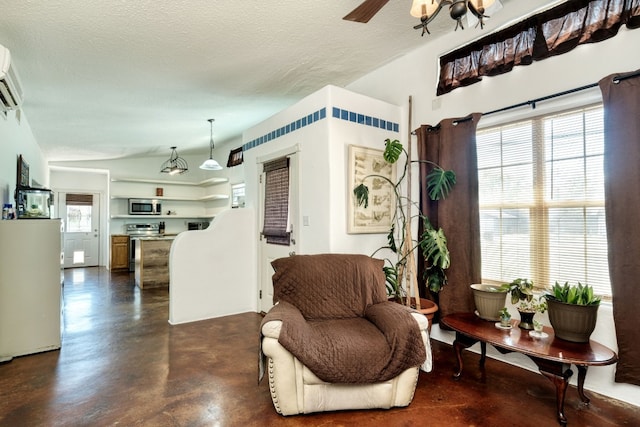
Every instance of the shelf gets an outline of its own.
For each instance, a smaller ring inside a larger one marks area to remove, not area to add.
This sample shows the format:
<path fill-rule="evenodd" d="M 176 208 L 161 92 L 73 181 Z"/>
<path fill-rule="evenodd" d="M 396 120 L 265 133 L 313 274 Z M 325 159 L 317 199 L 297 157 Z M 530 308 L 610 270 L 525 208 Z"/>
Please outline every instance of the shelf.
<path fill-rule="evenodd" d="M 111 219 L 206 219 L 210 220 L 215 216 L 211 215 L 135 215 L 119 214 L 115 214 L 110 216 Z"/>
<path fill-rule="evenodd" d="M 154 200 L 177 201 L 198 201 L 221 200 L 225 200 L 229 199 L 229 195 L 216 194 L 193 198 L 183 197 L 174 197 L 156 196 L 150 197 L 146 196 L 126 195 L 111 195 L 110 199 L 135 199 Z"/>
<path fill-rule="evenodd" d="M 199 186 L 201 187 L 216 185 L 228 182 L 228 178 L 221 178 L 214 177 L 209 179 L 198 182 L 181 181 L 161 180 L 148 179 L 130 178 L 112 178 L 110 182 L 119 182 L 142 183 L 158 184 L 169 185 Z"/>

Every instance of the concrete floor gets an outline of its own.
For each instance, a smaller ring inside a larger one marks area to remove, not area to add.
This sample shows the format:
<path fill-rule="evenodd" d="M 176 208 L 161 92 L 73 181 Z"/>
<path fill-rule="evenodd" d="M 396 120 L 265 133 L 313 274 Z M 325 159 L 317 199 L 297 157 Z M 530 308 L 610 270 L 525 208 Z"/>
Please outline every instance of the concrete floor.
<path fill-rule="evenodd" d="M 455 363 L 452 346 L 434 341 L 434 372 L 421 373 L 413 402 L 408 408 L 341 412 L 282 417 L 273 410 L 266 380 L 258 385 L 258 332 L 261 316 L 254 312 L 174 326 L 168 324 L 168 291 L 164 289 L 139 290 L 133 286 L 133 276 L 128 273 L 111 273 L 103 268 L 65 270 L 63 340 L 62 350 L 20 357 L 0 365 L 0 426 L 306 426 L 556 426 L 554 386 L 539 374 L 488 359 L 484 378 L 477 366 L 478 355 L 465 351 L 465 370 L 459 382 L 451 378 Z M 582 405 L 574 387 L 569 387 L 564 410 L 571 426 L 640 426 L 640 409 L 590 392 L 591 402 L 589 408 Z"/>

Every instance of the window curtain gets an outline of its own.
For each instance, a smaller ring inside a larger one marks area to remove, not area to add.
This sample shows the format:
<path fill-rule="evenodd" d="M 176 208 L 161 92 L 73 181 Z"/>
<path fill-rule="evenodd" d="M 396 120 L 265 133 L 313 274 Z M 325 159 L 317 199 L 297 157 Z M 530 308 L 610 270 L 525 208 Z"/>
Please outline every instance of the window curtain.
<path fill-rule="evenodd" d="M 635 319 L 638 319 L 638 277 L 640 277 L 640 227 L 638 227 L 638 216 L 640 210 L 640 132 L 640 70 L 630 74 L 635 76 L 624 79 L 625 75 L 608 76 L 598 82 L 603 96 L 605 145 L 604 154 L 605 198 L 606 226 L 608 238 L 608 253 L 613 302 L 613 312 L 617 338 L 619 361 L 616 368 L 615 381 L 640 385 L 640 330 Z"/>
<path fill-rule="evenodd" d="M 289 198 L 289 158 L 282 158 L 264 164 L 263 168 L 265 175 L 265 196 L 264 219 L 264 227 L 262 233 L 268 244 L 290 245 Z"/>
<path fill-rule="evenodd" d="M 67 193 L 65 200 L 67 206 L 93 206 L 93 194 L 73 194 Z"/>
<path fill-rule="evenodd" d="M 568 52 L 581 44 L 598 42 L 615 36 L 622 25 L 630 29 L 640 28 L 640 0 L 569 0 L 561 5 L 531 17 L 506 29 L 490 35 L 441 57 L 440 62 L 440 77 L 436 95 L 442 95 L 462 86 L 466 86 L 480 81 L 483 76 L 491 76 L 510 72 L 514 66 L 531 64 L 532 62 Z"/>
<path fill-rule="evenodd" d="M 420 280 L 421 294 L 435 300 L 439 306 L 439 317 L 456 312 L 473 312 L 475 306 L 470 285 L 481 281 L 481 256 L 479 214 L 476 140 L 476 130 L 481 114 L 475 113 L 465 119 L 446 119 L 436 126 L 423 125 L 417 130 L 418 154 L 420 162 L 420 211 L 429 218 L 434 228 L 442 228 L 447 238 L 451 261 L 450 268 L 446 271 L 448 282 L 437 295 L 432 295 L 423 279 Z M 446 170 L 453 170 L 456 175 L 456 183 L 451 192 L 445 200 L 433 201 L 429 199 L 426 187 L 426 176 L 434 166 L 423 161 L 434 162 Z M 419 253 L 419 278 L 424 278 L 425 264 L 424 257 Z M 421 225 L 418 233 L 423 233 Z"/>

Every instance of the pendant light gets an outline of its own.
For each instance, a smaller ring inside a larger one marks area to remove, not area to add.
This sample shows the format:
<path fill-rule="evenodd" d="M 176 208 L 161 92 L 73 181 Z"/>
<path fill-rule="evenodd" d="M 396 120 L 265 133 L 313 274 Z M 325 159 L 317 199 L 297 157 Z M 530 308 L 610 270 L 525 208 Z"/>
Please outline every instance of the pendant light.
<path fill-rule="evenodd" d="M 160 173 L 167 173 L 171 175 L 181 174 L 188 171 L 188 164 L 183 158 L 179 157 L 175 146 L 170 148 L 172 149 L 170 158 L 162 164 Z"/>
<path fill-rule="evenodd" d="M 213 159 L 213 155 L 214 143 L 212 133 L 212 127 L 214 119 L 207 119 L 210 123 L 211 132 L 210 133 L 210 155 L 209 159 L 205 160 L 199 168 L 205 170 L 221 170 L 222 166 L 215 160 Z"/>

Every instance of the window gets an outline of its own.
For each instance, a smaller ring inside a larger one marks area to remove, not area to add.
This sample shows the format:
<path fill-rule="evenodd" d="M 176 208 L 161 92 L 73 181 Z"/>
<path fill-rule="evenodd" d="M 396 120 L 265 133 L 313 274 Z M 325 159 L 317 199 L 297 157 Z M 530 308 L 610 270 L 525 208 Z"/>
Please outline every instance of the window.
<path fill-rule="evenodd" d="M 232 208 L 245 207 L 245 183 L 239 183 L 231 185 L 231 193 L 232 199 L 231 206 Z"/>
<path fill-rule="evenodd" d="M 603 107 L 597 106 L 479 130 L 477 136 L 481 240 L 482 252 L 482 276 L 484 281 L 503 283 L 518 278 L 531 278 L 538 287 L 547 287 L 556 282 L 580 282 L 593 286 L 596 293 L 606 296 L 611 295 L 607 256 L 607 245 L 605 225 L 603 155 L 604 150 Z"/>
<path fill-rule="evenodd" d="M 67 194 L 66 196 L 67 232 L 92 232 L 92 214 L 93 196 L 90 194 Z"/>

